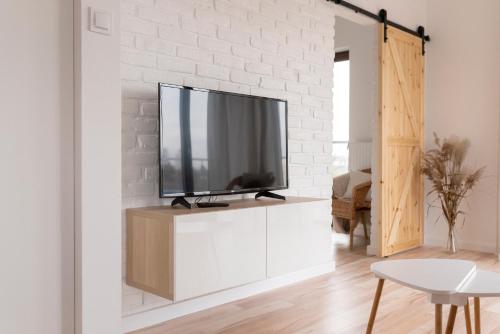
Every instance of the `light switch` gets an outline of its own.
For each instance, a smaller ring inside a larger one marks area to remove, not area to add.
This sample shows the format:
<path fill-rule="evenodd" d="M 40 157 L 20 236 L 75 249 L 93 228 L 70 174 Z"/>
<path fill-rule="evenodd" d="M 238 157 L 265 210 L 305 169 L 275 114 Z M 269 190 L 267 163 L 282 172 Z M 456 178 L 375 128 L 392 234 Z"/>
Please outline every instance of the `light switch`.
<path fill-rule="evenodd" d="M 89 7 L 89 30 L 93 32 L 104 34 L 111 35 L 112 31 L 112 13 L 107 11 L 99 10 Z"/>
<path fill-rule="evenodd" d="M 96 11 L 94 14 L 94 24 L 96 28 L 103 29 L 107 31 L 111 30 L 110 29 L 111 21 L 111 17 L 109 13 L 99 12 Z"/>

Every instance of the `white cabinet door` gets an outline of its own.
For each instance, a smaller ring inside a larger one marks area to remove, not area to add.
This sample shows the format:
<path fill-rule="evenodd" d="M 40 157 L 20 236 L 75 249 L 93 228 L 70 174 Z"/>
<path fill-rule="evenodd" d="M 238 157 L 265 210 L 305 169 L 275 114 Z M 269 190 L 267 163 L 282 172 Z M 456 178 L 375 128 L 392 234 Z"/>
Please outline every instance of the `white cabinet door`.
<path fill-rule="evenodd" d="M 175 216 L 175 268 L 174 297 L 176 301 L 183 300 L 255 281 L 266 279 L 266 208 L 252 208 L 187 215 Z"/>
<path fill-rule="evenodd" d="M 330 211 L 332 207 L 329 200 L 276 206 L 268 206 L 267 211 L 267 277 L 274 277 L 332 261 L 332 239 Z"/>

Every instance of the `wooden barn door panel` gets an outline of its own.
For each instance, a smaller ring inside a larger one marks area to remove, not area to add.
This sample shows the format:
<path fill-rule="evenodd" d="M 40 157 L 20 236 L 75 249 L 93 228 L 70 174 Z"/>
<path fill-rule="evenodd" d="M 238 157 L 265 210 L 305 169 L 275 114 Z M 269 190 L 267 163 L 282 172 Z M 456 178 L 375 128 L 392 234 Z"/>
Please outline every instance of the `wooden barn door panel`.
<path fill-rule="evenodd" d="M 384 42 L 384 28 L 381 24 L 380 31 L 380 72 L 381 102 L 379 119 L 380 131 L 380 192 L 381 196 L 379 205 L 380 249 L 380 256 L 387 256 L 423 245 L 423 178 L 420 172 L 420 161 L 423 149 L 423 112 L 424 58 L 422 54 L 421 39 L 392 27 L 387 28 L 388 41 Z"/>

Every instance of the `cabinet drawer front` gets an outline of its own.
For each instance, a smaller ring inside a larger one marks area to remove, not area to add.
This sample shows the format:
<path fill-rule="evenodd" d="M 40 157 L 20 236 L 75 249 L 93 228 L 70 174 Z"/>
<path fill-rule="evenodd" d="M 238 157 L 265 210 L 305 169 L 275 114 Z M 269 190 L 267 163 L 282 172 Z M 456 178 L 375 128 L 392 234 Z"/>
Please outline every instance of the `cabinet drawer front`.
<path fill-rule="evenodd" d="M 182 300 L 256 281 L 266 279 L 266 208 L 253 208 L 252 209 L 234 210 L 179 216 L 175 217 L 175 268 L 174 297 L 176 301 Z"/>
<path fill-rule="evenodd" d="M 332 239 L 330 210 L 332 205 L 326 200 L 292 205 L 273 206 L 267 207 L 267 277 L 274 277 L 332 261 Z"/>

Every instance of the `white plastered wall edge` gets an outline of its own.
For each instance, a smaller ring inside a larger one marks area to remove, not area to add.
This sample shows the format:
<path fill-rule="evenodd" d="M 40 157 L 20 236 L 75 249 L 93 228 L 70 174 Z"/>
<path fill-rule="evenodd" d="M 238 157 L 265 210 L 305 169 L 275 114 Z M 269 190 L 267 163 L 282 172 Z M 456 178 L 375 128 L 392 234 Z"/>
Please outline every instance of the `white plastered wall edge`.
<path fill-rule="evenodd" d="M 80 334 L 116 334 L 121 332 L 121 200 L 121 111 L 119 27 L 120 0 L 74 0 L 74 38 L 75 148 L 75 333 Z M 112 35 L 105 35 L 89 31 L 89 11 L 90 7 L 112 14 Z"/>
<path fill-rule="evenodd" d="M 497 198 L 498 202 L 497 207 L 497 251 L 496 249 L 498 261 L 500 261 L 500 178 L 498 178 L 497 181 Z M 497 172 L 499 176 L 500 174 L 500 162 L 497 167 Z M 498 145 L 498 157 L 500 160 L 500 145 Z M 499 118 L 498 127 L 498 133 L 500 133 L 500 120 Z M 499 91 L 498 97 L 499 103 L 499 107 L 500 105 L 500 93 Z M 500 69 L 498 75 L 500 78 Z M 498 111 L 500 114 L 500 107 Z M 496 140 L 500 140 L 500 135 L 498 139 Z"/>
<path fill-rule="evenodd" d="M 497 216 L 496 219 L 497 223 L 496 230 L 497 236 L 496 245 L 496 249 L 495 251 L 497 256 L 497 260 L 500 261 L 500 178 L 497 178 L 497 213 L 496 211 Z M 500 175 L 500 162 L 497 166 L 497 174 Z M 498 148 L 497 155 L 500 160 L 500 145 L 498 145 Z M 499 121 L 498 128 L 499 134 L 500 132 L 500 118 Z M 500 92 L 499 94 L 499 102 L 500 100 Z M 498 73 L 498 74 L 500 78 L 500 73 Z M 500 114 L 500 110 L 499 108 L 499 112 Z"/>

